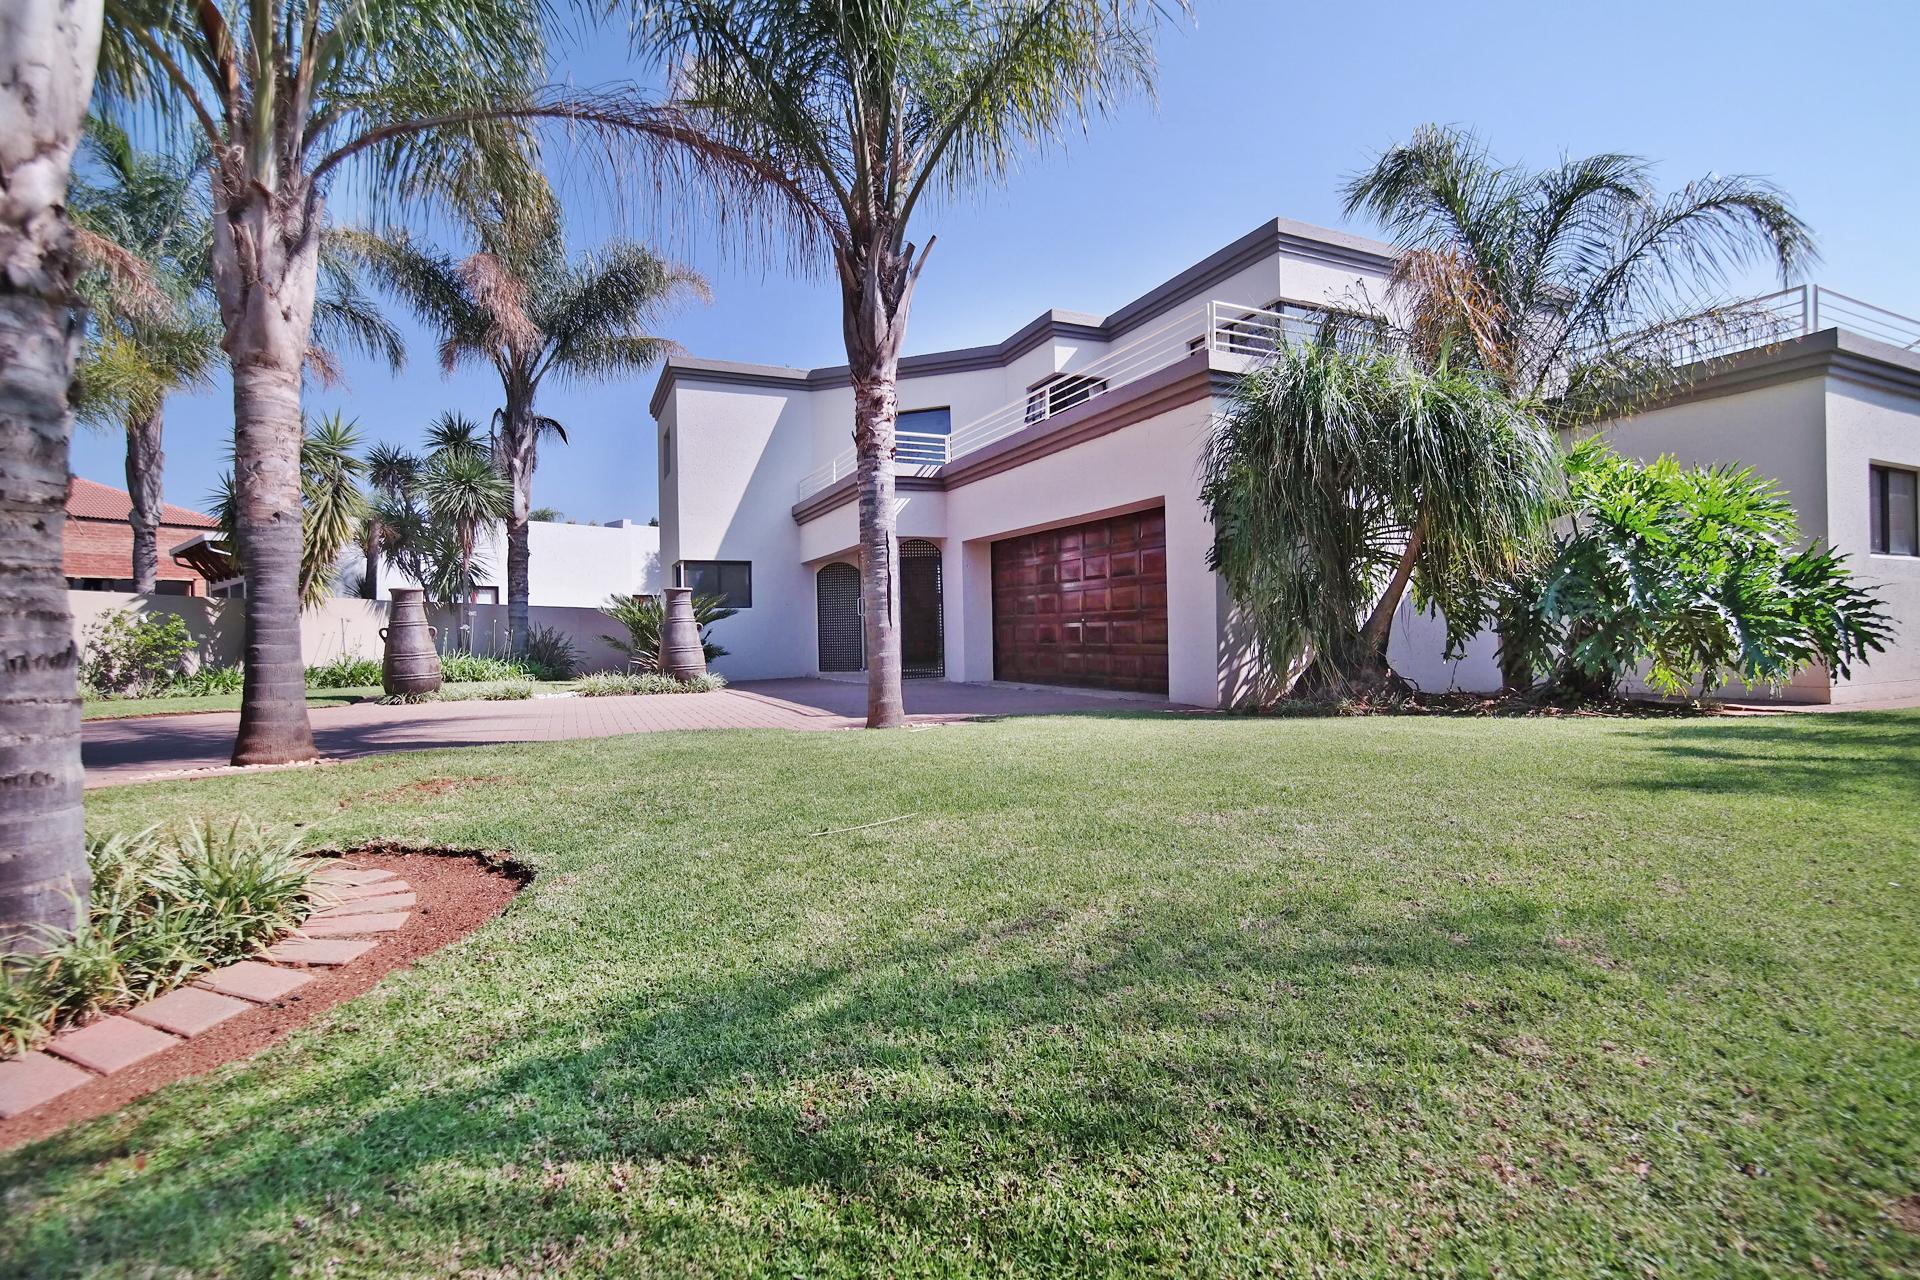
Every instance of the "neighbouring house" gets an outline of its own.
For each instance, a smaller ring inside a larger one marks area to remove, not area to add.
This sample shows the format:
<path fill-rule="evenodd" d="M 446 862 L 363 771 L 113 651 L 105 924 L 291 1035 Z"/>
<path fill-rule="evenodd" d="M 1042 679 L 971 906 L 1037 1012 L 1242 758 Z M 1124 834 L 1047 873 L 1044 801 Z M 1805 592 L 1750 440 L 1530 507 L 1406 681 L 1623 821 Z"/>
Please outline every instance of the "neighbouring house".
<path fill-rule="evenodd" d="M 1280 219 L 1261 226 L 1105 317 L 1051 310 L 996 344 L 903 358 L 899 372 L 898 492 L 904 665 L 908 677 L 1077 685 L 1165 695 L 1205 707 L 1234 701 L 1246 689 L 1251 664 L 1222 585 L 1205 564 L 1212 531 L 1198 496 L 1200 454 L 1220 398 L 1235 377 L 1279 343 L 1304 332 L 1318 308 L 1379 306 L 1393 259 L 1389 245 Z M 850 382 L 845 367 L 806 369 L 673 357 L 653 392 L 661 491 L 660 561 L 672 582 L 721 595 L 740 613 L 725 624 L 720 670 L 732 678 L 855 674 L 863 669 Z M 1837 543 L 1888 601 L 1900 632 L 1893 649 L 1843 683 L 1813 672 L 1782 694 L 1800 700 L 1842 702 L 1920 694 L 1920 556 L 1914 534 L 1920 448 L 1920 323 L 1809 285 L 1762 300 L 1776 323 L 1752 351 L 1725 353 L 1673 401 L 1606 429 L 1622 450 L 1642 457 L 1671 452 L 1687 462 L 1747 462 L 1791 490 L 1806 534 Z M 1425 688 L 1497 689 L 1492 637 L 1479 639 L 1461 661 L 1444 660 L 1440 622 L 1407 606 L 1395 626 L 1394 665 Z"/>
<path fill-rule="evenodd" d="M 133 590 L 132 567 L 133 530 L 130 522 L 131 500 L 126 491 L 72 476 L 65 508 L 67 520 L 63 546 L 63 569 L 70 589 L 125 592 Z M 198 596 L 233 594 L 237 589 L 238 570 L 229 557 L 214 517 L 173 504 L 164 504 L 156 537 L 159 555 L 156 594 Z"/>

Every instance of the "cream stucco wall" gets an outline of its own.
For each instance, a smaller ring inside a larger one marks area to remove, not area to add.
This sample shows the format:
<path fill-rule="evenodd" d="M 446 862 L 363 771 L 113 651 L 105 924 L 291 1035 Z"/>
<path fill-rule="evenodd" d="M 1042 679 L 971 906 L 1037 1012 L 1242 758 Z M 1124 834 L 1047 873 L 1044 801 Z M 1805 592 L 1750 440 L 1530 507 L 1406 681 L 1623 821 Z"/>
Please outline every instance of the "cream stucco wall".
<path fill-rule="evenodd" d="M 1869 467 L 1876 463 L 1920 470 L 1920 397 L 1828 378 L 1826 383 L 1827 537 L 1849 556 L 1858 575 L 1874 586 L 1894 620 L 1896 634 L 1889 650 L 1834 684 L 1832 700 L 1837 704 L 1920 696 L 1920 558 L 1872 555 L 1870 550 Z"/>

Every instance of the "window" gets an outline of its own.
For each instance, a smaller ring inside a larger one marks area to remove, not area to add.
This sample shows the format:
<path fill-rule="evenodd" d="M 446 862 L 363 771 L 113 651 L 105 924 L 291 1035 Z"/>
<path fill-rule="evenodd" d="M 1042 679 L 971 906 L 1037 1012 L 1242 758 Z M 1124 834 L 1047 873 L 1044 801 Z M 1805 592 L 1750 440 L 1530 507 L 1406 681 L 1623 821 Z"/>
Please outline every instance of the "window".
<path fill-rule="evenodd" d="M 1059 375 L 1030 389 L 1025 419 L 1030 423 L 1041 421 L 1084 403 L 1107 389 L 1106 379 L 1079 375 Z"/>
<path fill-rule="evenodd" d="M 468 603 L 494 605 L 499 603 L 499 588 L 495 586 L 476 586 L 470 589 Z"/>
<path fill-rule="evenodd" d="M 662 432 L 660 450 L 661 466 L 663 479 L 671 475 L 672 453 L 671 429 Z"/>
<path fill-rule="evenodd" d="M 1875 554 L 1905 556 L 1920 556 L 1920 471 L 1874 465 L 1870 467 L 1870 500 L 1871 551 Z"/>
<path fill-rule="evenodd" d="M 696 596 L 719 596 L 727 608 L 747 609 L 752 607 L 752 584 L 751 561 L 681 561 L 676 568 L 677 585 L 691 588 Z"/>
<path fill-rule="evenodd" d="M 911 465 L 938 465 L 948 461 L 945 438 L 951 432 L 951 412 L 949 407 L 901 411 L 897 416 L 896 457 L 898 462 Z M 925 439 L 930 436 L 938 436 L 942 439 Z"/>
<path fill-rule="evenodd" d="M 897 431 L 925 434 L 948 435 L 951 429 L 951 410 L 947 407 L 901 411 L 897 416 Z"/>

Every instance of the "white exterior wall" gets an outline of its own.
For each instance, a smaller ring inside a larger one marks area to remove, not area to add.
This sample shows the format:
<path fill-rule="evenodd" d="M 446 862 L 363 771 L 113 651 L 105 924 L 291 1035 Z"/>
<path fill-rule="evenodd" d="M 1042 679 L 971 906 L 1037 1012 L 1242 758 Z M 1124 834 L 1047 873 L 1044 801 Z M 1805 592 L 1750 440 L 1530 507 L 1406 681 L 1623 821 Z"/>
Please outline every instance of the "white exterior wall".
<path fill-rule="evenodd" d="M 529 522 L 529 606 L 596 609 L 612 594 L 657 593 L 662 583 L 661 529 L 625 520 L 606 525 L 574 524 L 538 521 Z M 506 603 L 507 555 L 505 528 L 500 526 L 479 540 L 475 549 L 482 571 L 476 574 L 476 585 L 496 587 L 502 605 Z M 392 587 L 419 585 L 389 561 L 382 566 L 376 594 L 379 599 L 390 599 Z M 361 566 L 360 556 L 349 548 L 344 562 L 352 569 Z"/>
<path fill-rule="evenodd" d="M 672 521 L 662 568 L 664 581 L 671 586 L 674 563 L 693 560 L 742 560 L 752 562 L 753 606 L 714 627 L 713 640 L 730 651 L 715 668 L 732 680 L 798 674 L 809 668 L 794 665 L 800 649 L 812 649 L 814 606 L 812 579 L 801 563 L 800 532 L 791 515 L 798 481 L 813 465 L 810 393 L 745 386 L 683 385 L 670 397 L 674 458 L 663 488 L 663 519 Z"/>
<path fill-rule="evenodd" d="M 1894 620 L 1895 636 L 1887 652 L 1874 656 L 1869 664 L 1855 668 L 1850 678 L 1834 681 L 1832 701 L 1836 704 L 1920 696 L 1920 558 L 1872 555 L 1870 549 L 1869 466 L 1878 463 L 1920 471 L 1920 399 L 1830 379 L 1826 383 L 1827 538 L 1848 556 L 1856 573 L 1875 588 Z"/>

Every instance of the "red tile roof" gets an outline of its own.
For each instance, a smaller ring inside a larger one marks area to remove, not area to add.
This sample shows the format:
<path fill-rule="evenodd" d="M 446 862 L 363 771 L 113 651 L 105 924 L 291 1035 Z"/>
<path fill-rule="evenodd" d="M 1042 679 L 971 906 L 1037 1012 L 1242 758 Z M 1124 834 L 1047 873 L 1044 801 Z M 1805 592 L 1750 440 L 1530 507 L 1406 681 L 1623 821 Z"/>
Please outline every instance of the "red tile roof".
<path fill-rule="evenodd" d="M 73 476 L 65 511 L 69 518 L 121 522 L 129 521 L 131 503 L 129 495 L 125 491 Z M 177 505 L 163 504 L 161 518 L 163 525 L 178 527 L 212 529 L 218 527 L 215 518 Z"/>

